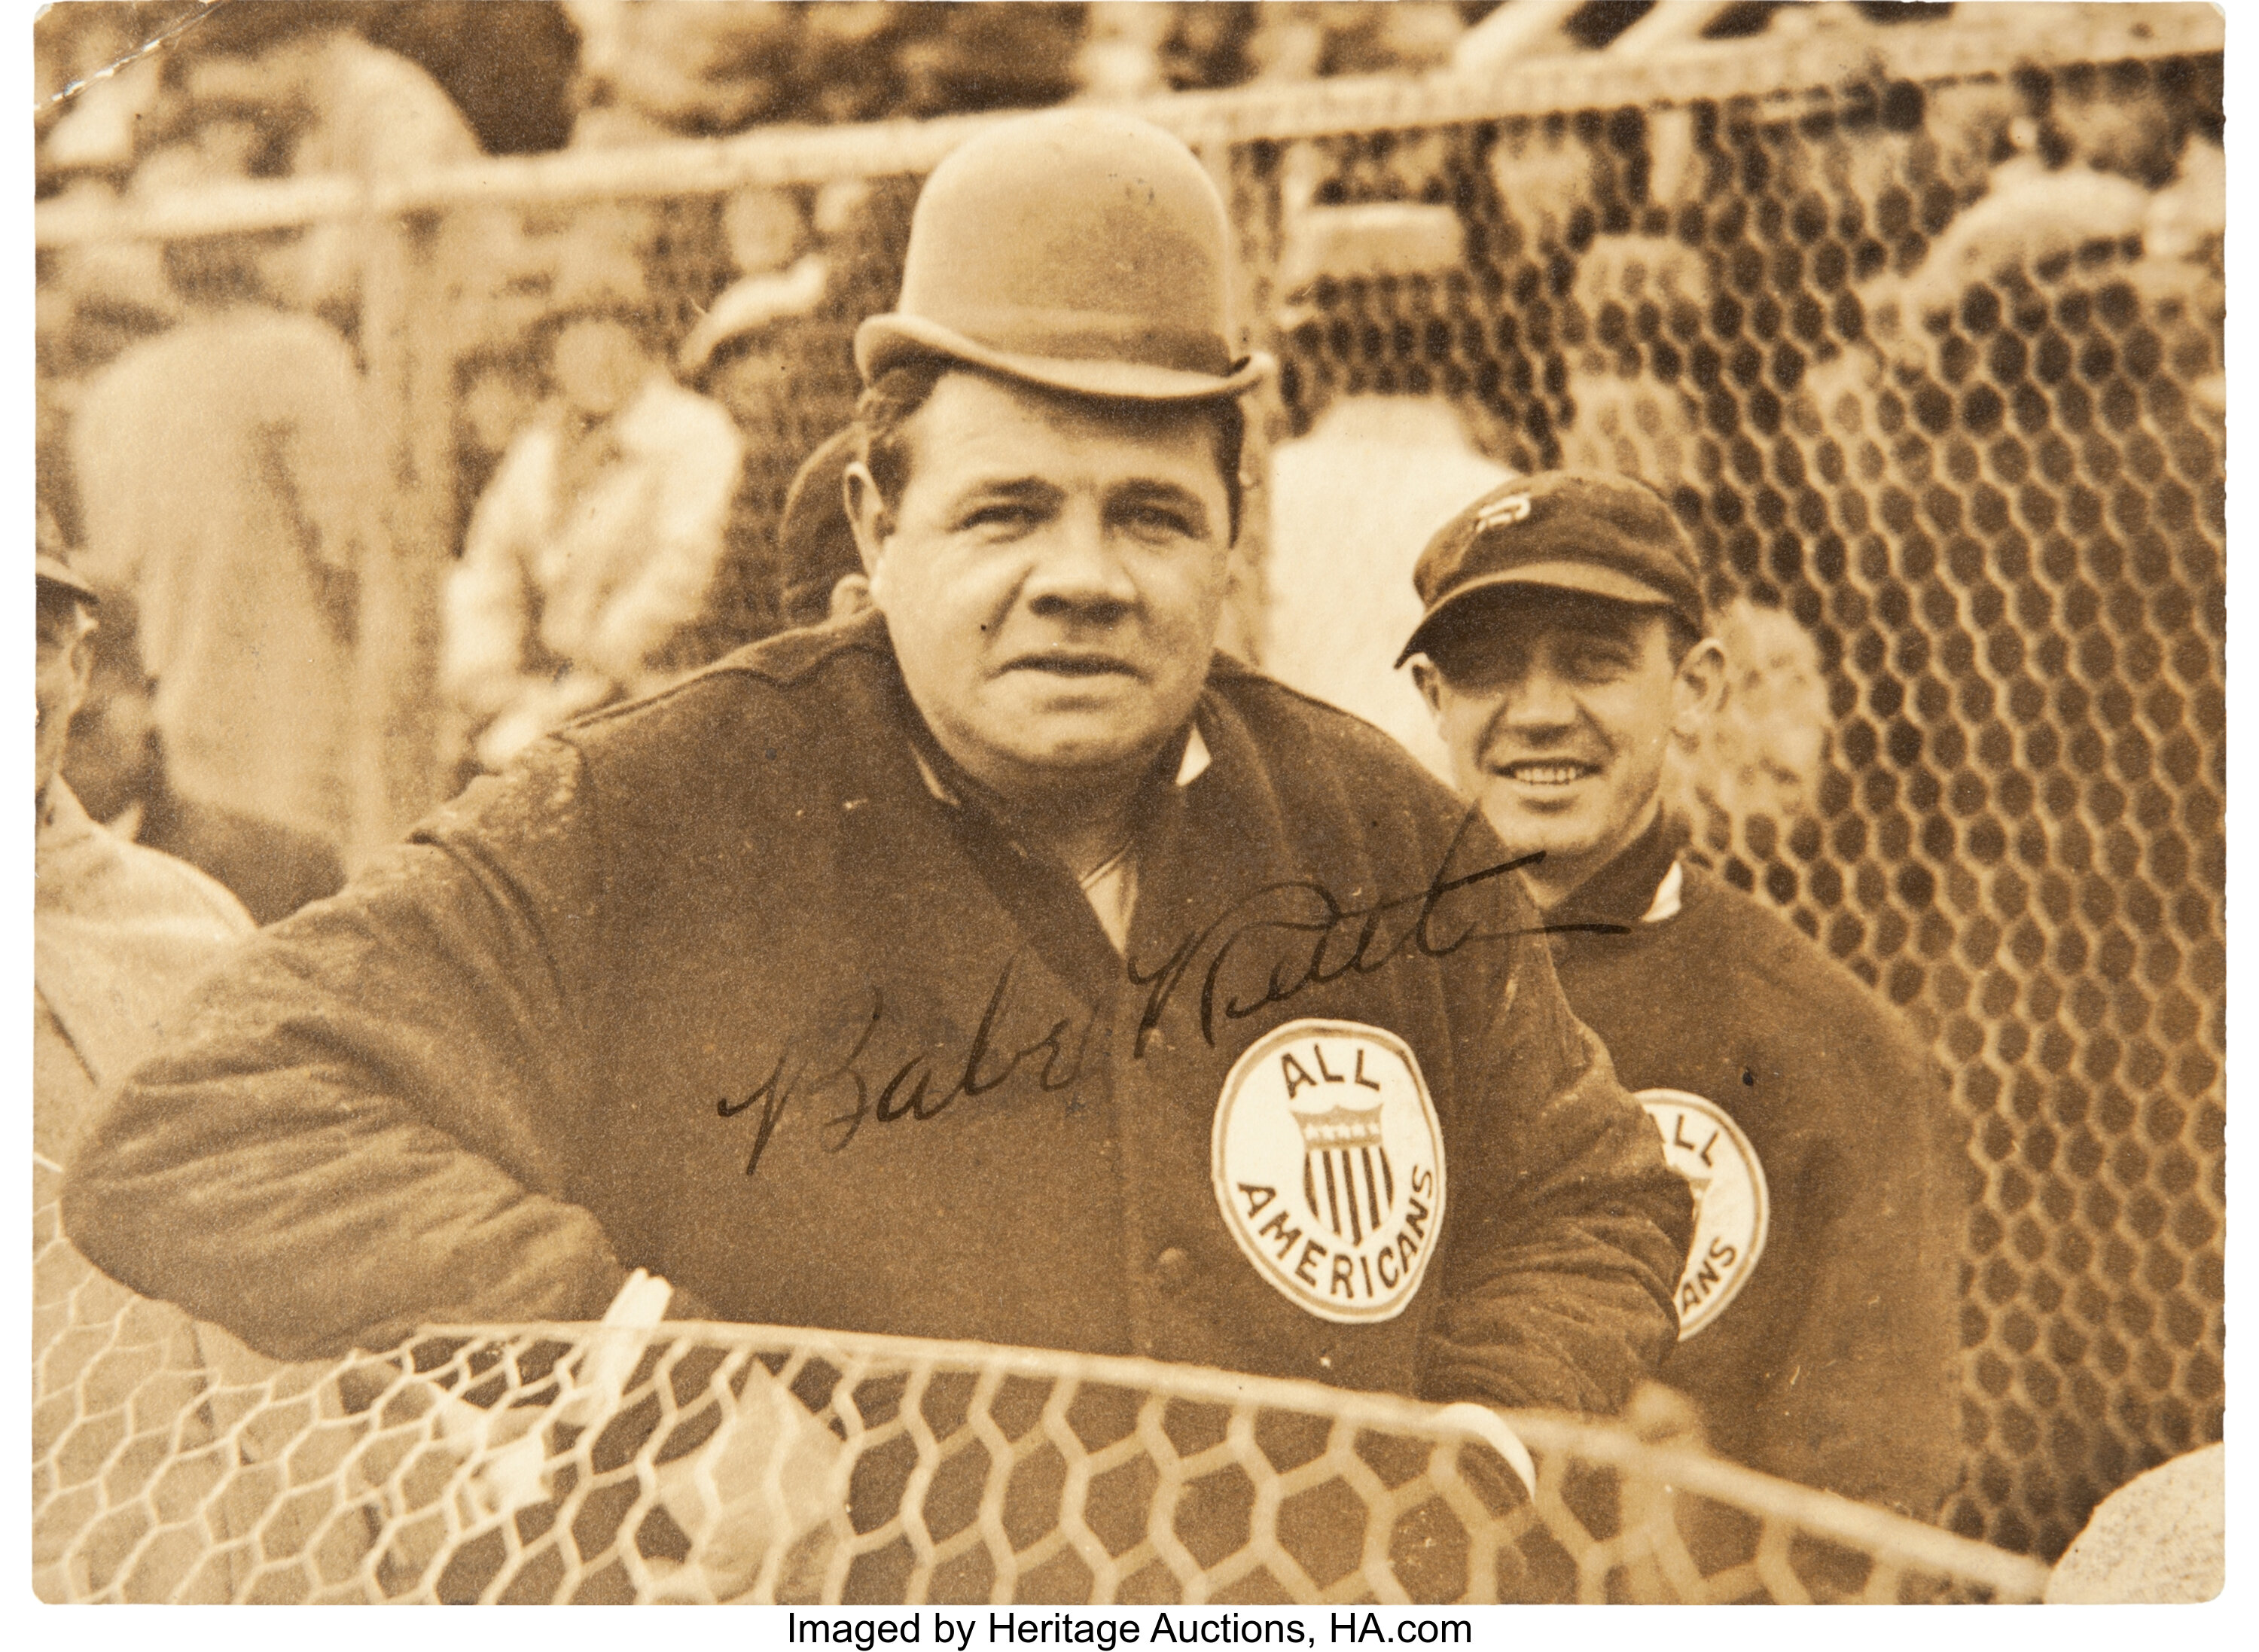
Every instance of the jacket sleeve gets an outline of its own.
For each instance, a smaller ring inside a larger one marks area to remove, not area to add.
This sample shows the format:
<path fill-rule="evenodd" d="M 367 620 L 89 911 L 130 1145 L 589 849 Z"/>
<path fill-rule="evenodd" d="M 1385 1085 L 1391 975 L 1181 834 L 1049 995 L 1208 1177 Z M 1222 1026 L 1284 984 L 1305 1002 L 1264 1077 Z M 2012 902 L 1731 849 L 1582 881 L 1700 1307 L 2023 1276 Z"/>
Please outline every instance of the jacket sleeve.
<path fill-rule="evenodd" d="M 1692 1233 L 1691 1194 L 1663 1158 L 1661 1139 L 1643 1110 L 1620 1086 L 1605 1048 L 1569 1011 L 1542 938 L 1529 934 L 1514 943 L 1512 967 L 1491 1033 L 1470 1145 L 1450 1168 L 1455 1238 L 1444 1257 L 1446 1297 L 1426 1356 L 1423 1397 L 1612 1415 L 1653 1370 L 1678 1333 L 1672 1294 Z M 1535 927 L 1526 905 L 1518 927 Z"/>
<path fill-rule="evenodd" d="M 1963 1453 L 1957 1433 L 1960 1277 L 1970 1166 L 1963 1128 L 1928 1052 L 1894 1026 L 1876 1040 L 1848 1037 L 1823 1103 L 1837 1122 L 1799 1169 L 1809 1214 L 1798 1265 L 1800 1311 L 1754 1399 L 1761 1413 L 1753 1421 L 1768 1471 L 1928 1520 L 1956 1486 Z"/>
<path fill-rule="evenodd" d="M 168 1300 L 284 1359 L 388 1346 L 419 1322 L 596 1318 L 624 1274 L 595 1216 L 567 1198 L 567 1147 L 591 1122 L 557 943 L 591 922 L 601 873 L 581 801 L 578 754 L 545 741 L 505 778 L 481 782 L 331 898 L 260 934 L 200 989 L 181 1033 L 132 1072 L 74 1151 L 64 1186 L 64 1229 L 93 1262 L 139 1292 Z"/>

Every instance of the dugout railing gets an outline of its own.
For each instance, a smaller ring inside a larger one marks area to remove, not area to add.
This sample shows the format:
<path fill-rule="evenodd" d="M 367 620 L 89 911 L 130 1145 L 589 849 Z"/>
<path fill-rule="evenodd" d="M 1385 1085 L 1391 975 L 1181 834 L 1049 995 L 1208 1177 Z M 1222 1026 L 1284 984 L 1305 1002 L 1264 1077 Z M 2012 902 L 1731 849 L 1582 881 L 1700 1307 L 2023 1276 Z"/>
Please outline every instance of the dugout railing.
<path fill-rule="evenodd" d="M 278 1365 L 98 1274 L 57 1235 L 51 1206 L 41 1213 L 39 1406 L 34 1419 L 33 1588 L 46 1600 L 311 1602 L 1351 1603 L 2033 1599 L 2045 1585 L 2044 1565 L 1877 1509 L 1773 1479 L 1686 1447 L 1543 1413 L 1507 1414 L 1525 1460 L 1482 1412 L 1136 1359 L 760 1327 L 674 1324 L 640 1333 L 582 1325 L 434 1328 L 385 1356 Z"/>
<path fill-rule="evenodd" d="M 2205 6 L 2096 7 L 2037 38 L 2005 8 L 1962 7 L 1948 25 L 1718 46 L 1628 64 L 1595 53 L 1489 77 L 1337 82 L 1172 98 L 1146 110 L 1194 143 L 1226 189 L 1244 260 L 1241 314 L 1284 367 L 1256 446 L 1300 435 L 1334 395 L 1379 391 L 1446 399 L 1493 457 L 1523 469 L 1566 460 L 1632 464 L 1672 493 L 1711 560 L 1714 596 L 1785 614 L 1815 642 L 1829 714 L 1827 765 L 1806 808 L 1707 818 L 1696 842 L 1727 878 L 1768 898 L 1929 1031 L 1970 1131 L 1970 1214 L 1963 1263 L 1964 1479 L 1945 1523 L 1999 1549 L 2052 1559 L 2111 1488 L 2222 1431 L 2225 1174 L 2224 294 L 2216 240 L 2184 246 L 2170 216 L 2079 217 L 2041 187 L 2134 171 L 2158 202 L 2221 125 L 2221 22 Z M 377 837 L 414 818 L 453 779 L 431 692 L 438 589 L 474 494 L 460 404 L 467 374 L 507 357 L 539 289 L 503 293 L 450 226 L 510 217 L 514 238 L 639 203 L 654 300 L 675 338 L 731 276 L 721 215 L 732 191 L 778 189 L 802 203 L 830 273 L 821 305 L 785 339 L 798 393 L 756 479 L 773 509 L 798 458 L 848 416 L 853 322 L 890 303 L 917 178 L 985 117 L 505 160 L 386 183 L 299 178 L 118 206 L 41 205 L 42 256 L 103 242 L 341 224 L 360 226 L 359 349 L 393 445 L 395 562 L 370 586 L 389 623 L 364 635 L 361 709 L 386 767 L 367 778 L 362 819 Z M 132 1421 L 90 1434 L 90 1354 L 41 1368 L 76 1399 L 35 1434 L 36 1507 L 103 1506 L 121 1469 L 188 1448 Z M 1260 659 L 1266 545 L 1259 474 L 1234 616 L 1238 645 Z M 694 651 L 716 655 L 743 637 L 772 569 L 752 559 Z M 1787 1579 L 1768 1556 L 1806 1528 L 1759 1509 L 1749 1576 Z M 1676 1558 L 1650 1556 L 1659 1591 L 1702 1596 Z M 42 1334 L 95 1336 L 41 1289 Z M 1970 1581 L 1937 1556 L 1903 1569 Z"/>

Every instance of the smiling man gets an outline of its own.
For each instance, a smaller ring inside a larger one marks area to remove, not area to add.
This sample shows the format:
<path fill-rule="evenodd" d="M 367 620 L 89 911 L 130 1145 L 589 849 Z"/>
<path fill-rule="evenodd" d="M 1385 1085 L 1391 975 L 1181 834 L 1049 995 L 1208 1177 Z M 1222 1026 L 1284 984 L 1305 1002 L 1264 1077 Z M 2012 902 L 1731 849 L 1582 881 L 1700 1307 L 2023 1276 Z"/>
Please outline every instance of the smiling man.
<path fill-rule="evenodd" d="M 1549 921 L 1561 986 L 1650 1113 L 1695 1198 L 1696 1236 L 1678 1292 L 1680 1335 L 1660 1375 L 1694 1400 L 1713 1445 L 1768 1471 L 1929 1518 L 1956 1483 L 1956 1268 L 1964 1163 L 1935 1065 L 1913 1032 L 1863 985 L 1774 912 L 1679 858 L 1686 833 L 1664 812 L 1660 787 L 1671 742 L 1692 739 L 1721 703 L 1727 662 L 1707 629 L 1696 552 L 1667 504 L 1645 485 L 1614 475 L 1557 471 L 1519 480 L 1485 494 L 1436 536 L 1415 571 L 1426 614 L 1403 651 L 1450 751 L 1457 782 L 1516 856 L 1538 857 L 1522 873 Z"/>
<path fill-rule="evenodd" d="M 1242 395 L 1266 368 L 1228 347 L 1226 219 L 1208 174 L 1177 140 L 1126 117 L 1083 111 L 1001 123 L 944 162 L 920 198 L 899 306 L 859 331 L 859 449 L 841 481 L 874 607 L 749 649 L 662 694 L 570 725 L 438 814 L 342 895 L 276 929 L 207 993 L 189 1034 L 136 1074 L 73 1169 L 68 1215 L 98 1261 L 290 1353 L 384 1344 L 419 1321 L 595 1317 L 637 1266 L 670 1280 L 681 1314 L 1152 1356 L 1434 1397 L 1611 1411 L 1668 1345 L 1689 1202 L 1648 1124 L 1564 1003 L 1531 915 L 1488 831 L 1384 737 L 1216 654 L 1228 551 L 1239 525 Z"/>

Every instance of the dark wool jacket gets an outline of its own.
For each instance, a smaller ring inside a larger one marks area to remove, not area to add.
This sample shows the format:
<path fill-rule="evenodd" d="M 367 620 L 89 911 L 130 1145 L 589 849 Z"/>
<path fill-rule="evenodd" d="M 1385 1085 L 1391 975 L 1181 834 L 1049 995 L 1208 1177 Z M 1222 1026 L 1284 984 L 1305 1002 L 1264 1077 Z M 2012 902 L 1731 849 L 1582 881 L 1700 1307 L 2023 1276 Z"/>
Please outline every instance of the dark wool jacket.
<path fill-rule="evenodd" d="M 64 1199 L 68 1230 L 103 1269 L 286 1356 L 387 1345 L 417 1322 L 595 1318 L 635 1265 L 666 1276 L 715 1318 L 1142 1355 L 1372 1389 L 1610 1411 L 1670 1344 L 1689 1199 L 1596 1043 L 1566 1010 L 1530 909 L 1491 836 L 1377 731 L 1221 659 L 1194 715 L 1211 765 L 1179 786 L 1173 750 L 1144 794 L 1128 969 L 1064 870 L 1024 852 L 974 807 L 944 802 L 919 765 L 937 759 L 874 616 L 759 644 L 662 694 L 583 720 L 443 809 L 345 890 L 262 935 L 203 992 L 186 1034 L 132 1075 L 72 1163 Z M 1442 1123 L 1450 1203 L 1429 1268 L 1396 1317 L 1354 1325 L 1317 1318 L 1256 1271 L 1221 1216 L 1210 1161 L 1219 1092 L 1240 1052 L 1282 1023 L 1315 1016 L 1386 1028 L 1414 1050 Z"/>
<path fill-rule="evenodd" d="M 1745 1235 L 1730 1222 L 1701 1221 L 1679 1300 L 1689 1328 L 1664 1360 L 1660 1378 L 1698 1403 L 1713 1448 L 1768 1472 L 1930 1519 L 1957 1483 L 1958 1265 L 1966 1201 L 1964 1140 L 1931 1053 L 1885 1000 L 1777 914 L 1697 867 L 1685 865 L 1677 914 L 1645 922 L 1684 837 L 1658 824 L 1550 915 L 1555 924 L 1621 926 L 1557 935 L 1553 942 L 1560 982 L 1572 1008 L 1605 1042 L 1627 1088 L 1685 1093 L 1717 1105 L 1738 1125 L 1760 1164 L 1771 1207 L 1763 1242 L 1736 1293 L 1706 1314 L 1705 1305 L 1735 1282 Z M 1658 1098 L 1654 1111 L 1681 1164 L 1723 1208 L 1732 1172 L 1731 1150 L 1696 1107 Z"/>

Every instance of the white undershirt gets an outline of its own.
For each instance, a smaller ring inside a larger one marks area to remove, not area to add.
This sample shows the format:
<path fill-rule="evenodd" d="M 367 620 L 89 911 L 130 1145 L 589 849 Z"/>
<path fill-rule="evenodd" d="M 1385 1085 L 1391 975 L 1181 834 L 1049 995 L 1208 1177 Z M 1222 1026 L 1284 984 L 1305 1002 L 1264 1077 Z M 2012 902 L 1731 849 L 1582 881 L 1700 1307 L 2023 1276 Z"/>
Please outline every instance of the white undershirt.
<path fill-rule="evenodd" d="M 1137 859 L 1127 844 L 1111 858 L 1080 880 L 1081 888 L 1094 914 L 1117 952 L 1126 953 L 1127 941 L 1135 906 L 1137 886 Z"/>
<path fill-rule="evenodd" d="M 1683 872 L 1681 864 L 1675 858 L 1659 883 L 1652 902 L 1640 920 L 1644 923 L 1660 922 L 1678 915 L 1682 906 Z"/>
<path fill-rule="evenodd" d="M 1138 889 L 1138 865 L 1132 841 L 1078 881 L 1104 932 L 1118 953 L 1125 953 Z M 1209 768 L 1213 758 L 1196 724 L 1190 730 L 1174 783 L 1180 787 L 1188 786 Z M 960 807 L 959 801 L 913 745 L 912 756 L 930 794 L 951 807 Z"/>

